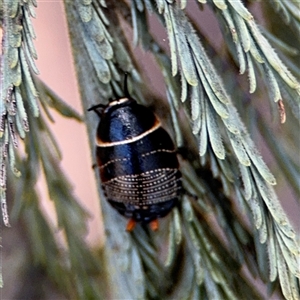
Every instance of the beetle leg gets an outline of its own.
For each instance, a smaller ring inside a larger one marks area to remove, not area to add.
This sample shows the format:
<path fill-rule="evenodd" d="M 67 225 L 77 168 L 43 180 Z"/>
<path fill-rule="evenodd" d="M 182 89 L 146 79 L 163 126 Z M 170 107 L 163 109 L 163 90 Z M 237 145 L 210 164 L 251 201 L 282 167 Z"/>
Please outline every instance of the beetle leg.
<path fill-rule="evenodd" d="M 127 224 L 126 229 L 126 231 L 130 232 L 131 231 L 135 228 L 136 222 L 134 219 L 130 219 Z"/>
<path fill-rule="evenodd" d="M 151 221 L 149 225 L 152 231 L 157 231 L 159 227 L 159 224 L 158 219 L 154 219 L 156 220 Z"/>

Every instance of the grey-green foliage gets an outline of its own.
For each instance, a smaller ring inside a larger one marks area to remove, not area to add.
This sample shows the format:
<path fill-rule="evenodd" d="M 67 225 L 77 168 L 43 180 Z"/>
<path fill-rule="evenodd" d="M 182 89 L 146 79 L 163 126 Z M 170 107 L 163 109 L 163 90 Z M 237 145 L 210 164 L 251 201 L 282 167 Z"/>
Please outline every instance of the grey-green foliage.
<path fill-rule="evenodd" d="M 162 220 L 160 231 L 154 233 L 140 225 L 131 233 L 124 232 L 125 222 L 105 201 L 101 201 L 106 235 L 104 251 L 98 262 L 75 233 L 83 231 L 84 213 L 74 200 L 68 184 L 58 168 L 53 168 L 59 157 L 56 145 L 42 118 L 37 119 L 37 89 L 41 105 L 49 117 L 48 105 L 53 107 L 66 116 L 79 118 L 42 83 L 33 78 L 35 53 L 30 37 L 35 37 L 30 25 L 16 27 L 17 14 L 21 13 L 25 24 L 29 24 L 28 11 L 33 15 L 32 2 L 7 1 L 2 10 L 4 35 L 4 50 L 11 54 L 2 57 L 5 77 L 2 96 L 3 134 L 1 141 L 4 150 L 8 148 L 10 166 L 14 166 L 14 125 L 23 139 L 28 128 L 20 125 L 29 123 L 32 128 L 26 139 L 26 159 L 18 162 L 25 177 L 24 186 L 19 191 L 14 211 L 29 217 L 29 230 L 34 241 L 39 236 L 35 249 L 37 261 L 46 267 L 51 278 L 59 284 L 67 286 L 69 295 L 80 299 L 109 297 L 113 299 L 258 299 L 262 297 L 241 270 L 243 265 L 252 277 L 259 277 L 270 289 L 283 294 L 286 299 L 299 299 L 299 249 L 294 231 L 274 191 L 276 180 L 263 160 L 249 134 L 260 129 L 266 142 L 295 193 L 299 195 L 299 167 L 297 163 L 295 147 L 289 147 L 297 137 L 295 128 L 299 125 L 299 83 L 295 77 L 300 74 L 288 55 L 299 55 L 298 50 L 284 43 L 266 28 L 262 30 L 246 6 L 239 0 L 198 1 L 197 5 L 210 7 L 217 17 L 228 52 L 215 52 L 210 43 L 210 37 L 205 38 L 188 17 L 187 10 L 191 1 L 155 0 L 132 0 L 129 5 L 126 1 L 65 0 L 64 4 L 84 111 L 95 103 L 107 103 L 107 99 L 122 94 L 122 80 L 124 72 L 129 72 L 132 86 L 132 96 L 142 103 L 147 104 L 140 73 L 128 44 L 142 47 L 152 54 L 164 77 L 170 111 L 166 121 L 172 120 L 176 144 L 182 150 L 181 167 L 184 188 L 188 193 L 182 197 L 180 204 L 168 217 Z M 39 225 L 47 226 L 39 209 L 37 196 L 29 188 L 36 180 L 36 167 L 39 163 L 43 167 L 49 187 L 49 193 L 55 204 L 60 228 L 65 229 L 68 245 L 67 262 L 58 260 L 54 265 L 48 262 L 52 255 L 59 252 L 50 232 L 42 234 Z M 274 133 L 258 106 L 250 105 L 246 100 L 265 88 L 277 123 L 284 123 L 285 134 Z M 147 19 L 149 12 L 161 21 L 169 35 L 170 57 L 160 46 L 155 36 L 150 35 Z M 280 14 L 269 18 L 279 17 L 283 11 L 288 25 L 299 34 L 299 7 L 289 0 L 280 0 L 275 3 Z M 90 113 L 85 116 L 93 156 L 96 116 Z M 236 62 L 241 74 L 248 72 L 249 88 L 245 88 L 234 68 Z M 126 23 L 133 28 L 133 39 L 129 39 L 122 26 Z M 44 144 L 45 136 L 50 137 L 52 152 Z M 157 100 L 154 106 L 165 107 L 164 103 Z M 99 281 L 94 280 L 101 270 L 99 264 L 103 266 Z M 1 159 L 4 171 L 7 154 Z M 286 64 L 294 70 L 295 76 L 287 69 Z M 268 40 L 280 51 L 275 52 Z M 59 281 L 60 276 L 66 279 L 64 283 Z M 21 193 L 27 197 L 21 202 Z M 20 39 L 15 32 L 25 37 Z M 71 295 L 72 286 L 76 287 Z M 229 54 L 232 60 L 228 63 Z"/>
<path fill-rule="evenodd" d="M 139 296 L 143 290 L 150 298 L 163 295 L 170 289 L 170 297 L 179 297 L 181 289 L 186 297 L 189 289 L 191 298 L 202 293 L 210 298 L 253 297 L 248 292 L 246 283 L 240 282 L 241 291 L 232 290 L 228 287 L 235 284 L 234 278 L 227 278 L 225 270 L 235 263 L 239 266 L 243 262 L 247 262 L 249 268 L 255 269 L 252 264 L 256 260 L 252 253 L 244 253 L 243 243 L 254 243 L 259 260 L 254 264 L 258 265 L 260 276 L 266 281 L 274 281 L 279 278 L 285 298 L 297 299 L 297 285 L 299 252 L 295 240 L 295 234 L 277 198 L 272 186 L 276 184 L 276 180 L 264 162 L 248 133 L 233 103 L 222 84 L 196 33 L 184 12 L 187 2 L 163 1 L 131 1 L 129 8 L 123 1 L 105 3 L 110 7 L 104 4 L 76 2 L 73 6 L 72 18 L 68 18 L 73 46 L 77 53 L 90 53 L 95 37 L 94 26 L 105 27 L 111 35 L 102 35 L 102 45 L 110 44 L 114 52 L 113 58 L 107 59 L 101 47 L 95 49 L 99 54 L 97 58 L 107 71 L 110 67 L 110 86 L 100 88 L 93 82 L 87 82 L 85 74 L 92 73 L 96 75 L 99 71 L 94 62 L 89 72 L 74 53 L 85 106 L 91 105 L 98 98 L 105 103 L 105 92 L 120 85 L 120 75 L 115 76 L 115 68 L 110 65 L 112 60 L 121 73 L 125 71 L 132 73 L 137 80 L 136 69 L 132 64 L 129 53 L 119 52 L 120 38 L 127 46 L 116 16 L 117 12 L 133 25 L 133 43 L 151 51 L 162 71 L 166 84 L 178 146 L 182 146 L 183 142 L 181 120 L 174 109 L 180 110 L 184 109 L 189 118 L 194 139 L 190 136 L 189 142 L 198 144 L 202 167 L 195 161 L 189 161 L 198 172 L 206 174 L 205 168 L 209 162 L 213 175 L 221 180 L 227 197 L 236 197 L 241 208 L 253 221 L 253 233 L 248 233 L 243 221 L 232 215 L 231 206 L 225 196 L 218 196 L 211 192 L 214 182 L 195 175 L 186 162 L 182 162 L 182 171 L 184 175 L 184 185 L 191 193 L 198 195 L 200 204 L 184 198 L 179 211 L 174 211 L 172 220 L 169 224 L 169 247 L 166 267 L 177 263 L 177 271 L 184 272 L 187 263 L 192 263 L 194 269 L 171 289 L 167 281 L 174 276 L 181 276 L 167 268 L 162 270 L 157 264 L 157 255 L 147 246 L 153 242 L 138 229 L 133 234 L 134 245 L 128 245 L 128 236 L 111 234 L 118 231 L 110 226 L 112 216 L 107 205 L 103 203 L 106 228 L 109 238 L 107 242 L 108 248 L 115 243 L 123 246 L 118 253 L 120 265 L 112 265 L 113 274 L 118 273 L 115 283 L 121 278 L 123 285 L 115 284 L 114 292 L 118 295 L 119 289 L 126 291 L 130 282 L 122 281 L 122 272 L 129 276 L 132 272 L 128 265 L 128 261 L 133 254 L 138 281 L 132 281 L 129 296 Z M 250 93 L 254 93 L 257 88 L 257 71 L 262 73 L 271 100 L 279 103 L 280 122 L 285 122 L 285 113 L 281 92 L 287 94 L 288 102 L 295 106 L 299 105 L 299 84 L 261 33 L 253 17 L 244 5 L 238 1 L 214 1 L 207 3 L 216 11 L 229 48 L 240 67 L 240 74 L 247 70 L 250 86 Z M 225 262 L 214 248 L 213 239 L 206 230 L 200 229 L 204 222 L 199 222 L 202 214 L 215 211 L 215 219 L 226 234 L 231 249 L 235 249 L 234 262 Z M 165 23 L 170 43 L 171 65 L 166 55 L 155 40 L 149 33 L 146 17 L 147 11 L 154 13 Z M 187 106 L 180 105 L 175 77 L 179 70 L 181 77 L 181 99 Z M 78 52 L 79 38 L 75 35 L 78 30 L 88 34 L 83 38 L 90 41 L 82 45 Z M 75 18 L 76 4 L 79 15 L 85 24 L 77 29 L 73 26 Z M 180 251 L 184 251 L 185 259 L 181 265 L 177 260 Z M 99 91 L 97 96 L 85 89 L 93 89 Z M 139 260 L 146 273 L 137 274 L 140 270 Z M 94 131 L 88 116 L 89 133 Z M 138 245 L 139 261 L 136 260 L 136 245 Z M 126 56 L 128 65 L 120 64 L 119 60 L 123 62 Z M 66 1 L 66 12 L 72 6 Z M 133 90 L 136 94 L 139 90 L 138 83 Z M 231 39 L 225 32 L 232 32 Z M 166 278 L 162 282 L 156 278 Z M 283 154 L 281 149 L 275 153 Z M 93 101 L 86 103 L 87 99 Z"/>
<path fill-rule="evenodd" d="M 14 194 L 13 206 L 11 214 L 13 220 L 21 219 L 25 222 L 28 241 L 31 247 L 31 261 L 27 261 L 29 266 L 45 270 L 48 277 L 56 284 L 59 289 L 71 297 L 84 299 L 88 294 L 92 297 L 101 295 L 99 284 L 93 280 L 91 274 L 99 274 L 103 268 L 83 240 L 86 229 L 85 222 L 87 215 L 83 208 L 79 205 L 72 192 L 72 188 L 59 166 L 61 158 L 60 150 L 45 118 L 52 123 L 51 108 L 66 117 L 81 121 L 81 116 L 76 112 L 35 76 L 39 73 L 34 62 L 37 57 L 33 44 L 35 35 L 31 22 L 31 17 L 35 17 L 35 11 L 36 1 L 26 1 L 6 0 L 1 2 L 1 26 L 3 31 L 1 63 L 1 85 L 0 104 L 1 116 L 0 135 L 1 157 L 1 206 L 4 224 L 10 226 L 6 205 L 7 180 L 9 181 L 10 195 Z M 62 245 L 57 240 L 53 230 L 40 206 L 36 185 L 40 172 L 44 173 L 49 195 L 54 204 L 57 214 L 58 228 L 64 230 L 66 244 Z M 21 139 L 24 144 L 24 151 L 17 151 Z M 43 289 L 42 284 L 35 289 Z"/>

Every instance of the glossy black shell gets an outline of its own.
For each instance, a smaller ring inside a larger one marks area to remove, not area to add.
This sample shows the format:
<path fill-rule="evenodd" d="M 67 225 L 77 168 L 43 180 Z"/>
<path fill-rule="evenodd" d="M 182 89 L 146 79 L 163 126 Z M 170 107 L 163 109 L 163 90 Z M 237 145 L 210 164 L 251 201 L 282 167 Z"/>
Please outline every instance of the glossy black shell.
<path fill-rule="evenodd" d="M 181 175 L 178 169 L 178 161 L 172 140 L 166 131 L 160 126 L 160 122 L 154 114 L 147 108 L 139 104 L 134 100 L 127 97 L 112 101 L 103 111 L 97 131 L 97 142 L 96 153 L 103 189 L 109 203 L 123 215 L 139 222 L 148 222 L 167 215 L 177 203 L 181 187 Z"/>

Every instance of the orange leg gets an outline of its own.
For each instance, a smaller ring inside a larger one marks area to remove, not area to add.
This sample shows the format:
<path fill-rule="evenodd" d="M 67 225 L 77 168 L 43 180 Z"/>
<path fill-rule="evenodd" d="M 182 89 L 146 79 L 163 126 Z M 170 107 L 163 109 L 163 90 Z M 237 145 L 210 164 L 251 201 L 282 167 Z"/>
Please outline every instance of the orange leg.
<path fill-rule="evenodd" d="M 126 229 L 126 231 L 130 232 L 131 231 L 135 228 L 136 222 L 134 219 L 130 219 L 127 224 Z"/>
<path fill-rule="evenodd" d="M 159 224 L 158 219 L 154 219 L 156 220 L 151 221 L 149 225 L 152 231 L 157 231 L 159 227 Z"/>

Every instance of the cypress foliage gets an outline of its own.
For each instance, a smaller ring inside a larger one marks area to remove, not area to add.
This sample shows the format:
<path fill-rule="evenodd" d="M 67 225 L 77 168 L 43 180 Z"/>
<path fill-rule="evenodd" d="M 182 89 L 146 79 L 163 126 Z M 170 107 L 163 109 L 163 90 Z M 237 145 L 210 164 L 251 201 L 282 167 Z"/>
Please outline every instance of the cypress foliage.
<path fill-rule="evenodd" d="M 13 214 L 23 220 L 31 247 L 27 250 L 34 263 L 34 270 L 53 283 L 58 291 L 71 299 L 264 299 L 255 281 L 263 282 L 269 291 L 284 299 L 299 299 L 299 247 L 296 234 L 275 193 L 276 179 L 262 158 L 251 137 L 261 134 L 266 145 L 278 164 L 278 170 L 295 195 L 299 199 L 299 126 L 300 76 L 299 63 L 300 5 L 291 0 L 265 1 L 254 4 L 263 12 L 263 27 L 251 12 L 255 1 L 225 0 L 133 0 L 129 1 L 81 0 L 63 0 L 83 108 L 85 113 L 83 118 L 38 79 L 38 71 L 34 62 L 37 56 L 33 42 L 35 36 L 31 21 L 37 1 L 4 0 L 1 4 L 1 26 L 3 31 L 1 65 L 0 142 L 1 149 L 0 196 L 4 224 L 9 227 L 9 218 L 6 207 L 7 177 L 14 197 Z M 177 146 L 185 192 L 178 207 L 167 217 L 161 220 L 159 232 L 151 232 L 147 226 L 138 225 L 131 234 L 124 231 L 126 220 L 107 204 L 101 190 L 97 169 L 95 174 L 98 184 L 106 236 L 103 249 L 89 249 L 83 241 L 86 215 L 72 193 L 69 182 L 58 166 L 61 156 L 55 140 L 45 120 L 38 114 L 41 109 L 51 121 L 50 107 L 69 119 L 84 120 L 90 141 L 92 161 L 95 161 L 93 144 L 98 117 L 86 110 L 96 103 L 106 104 L 109 98 L 122 95 L 123 78 L 126 71 L 129 75 L 132 96 L 144 105 L 151 105 L 163 119 Z M 65 230 L 66 248 L 62 249 L 55 239 L 52 230 L 39 206 L 38 195 L 34 188 L 39 170 L 44 172 L 50 197 L 55 205 L 59 228 Z M 165 100 L 156 98 L 143 79 L 143 73 L 133 55 L 133 47 L 140 47 L 152 56 L 163 76 L 165 84 Z M 192 21 L 189 12 L 190 4 L 196 9 L 192 14 L 201 17 L 201 8 L 210 9 L 215 16 L 222 33 L 222 47 L 214 48 L 213 37 L 204 35 L 200 27 Z M 156 35 L 150 31 L 149 16 L 162 23 L 168 35 L 169 49 L 163 49 Z M 275 126 L 265 117 L 260 104 L 263 100 L 274 117 Z M 25 156 L 17 152 L 18 136 L 24 140 Z"/>

